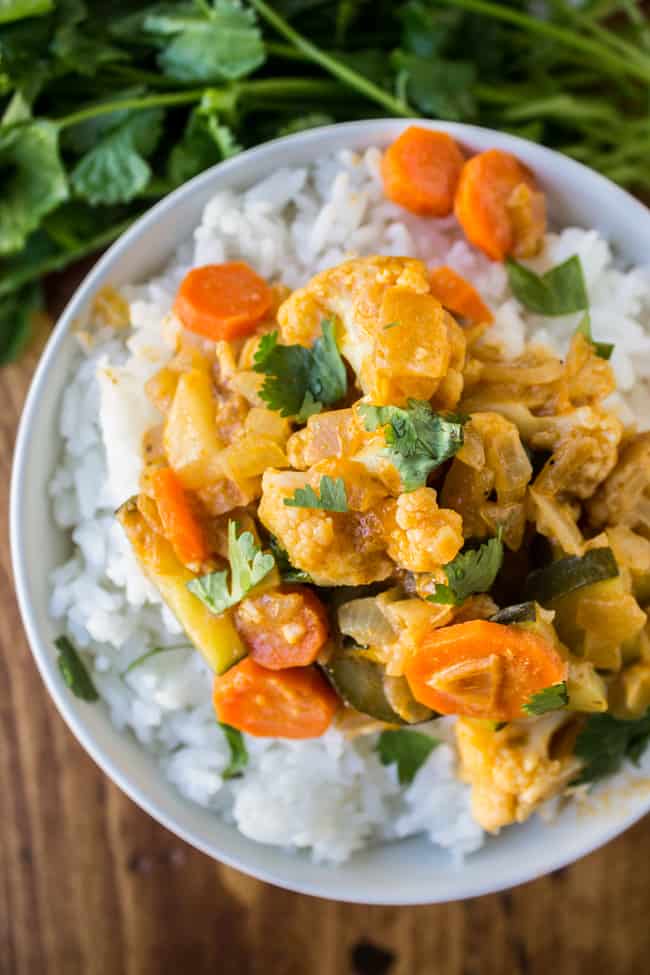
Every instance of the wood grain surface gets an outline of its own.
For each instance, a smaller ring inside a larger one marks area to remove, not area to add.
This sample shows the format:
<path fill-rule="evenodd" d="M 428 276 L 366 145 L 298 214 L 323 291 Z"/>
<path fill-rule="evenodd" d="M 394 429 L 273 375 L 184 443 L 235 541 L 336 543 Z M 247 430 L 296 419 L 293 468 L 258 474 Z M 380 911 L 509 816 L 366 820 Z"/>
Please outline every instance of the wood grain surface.
<path fill-rule="evenodd" d="M 501 894 L 447 905 L 412 908 L 365 908 L 312 899 L 276 889 L 221 866 L 187 846 L 149 818 L 109 782 L 82 750 L 52 706 L 29 653 L 14 598 L 7 534 L 7 505 L 12 450 L 16 427 L 37 354 L 34 348 L 24 362 L 0 372 L 0 489 L 2 493 L 0 655 L 0 974 L 7 975 L 349 975 L 643 975 L 650 972 L 650 817 L 593 855 L 548 877 Z M 79 271 L 51 282 L 50 309 L 55 312 L 79 276 Z"/>

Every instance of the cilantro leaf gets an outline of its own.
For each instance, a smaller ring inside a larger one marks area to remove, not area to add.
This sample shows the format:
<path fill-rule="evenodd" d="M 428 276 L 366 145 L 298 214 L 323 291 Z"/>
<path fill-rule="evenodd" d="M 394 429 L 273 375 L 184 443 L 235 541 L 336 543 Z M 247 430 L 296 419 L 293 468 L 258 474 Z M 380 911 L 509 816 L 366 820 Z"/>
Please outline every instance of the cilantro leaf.
<path fill-rule="evenodd" d="M 387 455 L 400 473 L 405 491 L 409 492 L 424 485 L 431 471 L 456 453 L 463 444 L 463 427 L 467 418 L 451 414 L 447 415 L 434 413 L 426 401 L 409 399 L 407 409 L 391 406 L 375 406 L 362 404 L 359 408 L 366 430 L 373 432 L 383 425 L 387 446 Z"/>
<path fill-rule="evenodd" d="M 551 711 L 558 710 L 565 707 L 568 703 L 568 694 L 566 681 L 563 681 L 558 683 L 551 685 L 532 695 L 522 707 L 522 710 L 529 715 L 541 715 Z"/>
<path fill-rule="evenodd" d="M 458 27 L 462 17 L 462 12 L 456 9 L 450 10 L 435 9 L 420 0 L 410 0 L 398 9 L 398 16 L 402 24 L 402 47 L 409 52 L 424 58 L 438 57 L 448 44 L 454 32 Z"/>
<path fill-rule="evenodd" d="M 99 695 L 79 654 L 69 639 L 64 636 L 59 636 L 54 642 L 58 652 L 57 659 L 58 667 L 64 681 L 76 697 L 91 702 L 98 699 Z"/>
<path fill-rule="evenodd" d="M 0 0 L 0 24 L 16 21 L 25 18 L 43 15 L 53 9 L 54 5 L 53 0 Z"/>
<path fill-rule="evenodd" d="M 103 65 L 128 60 L 127 54 L 98 36 L 98 23 L 89 20 L 87 7 L 83 0 L 58 0 L 57 9 L 59 23 L 54 33 L 50 46 L 50 51 L 57 61 L 57 70 L 70 70 L 83 75 L 94 76 Z"/>
<path fill-rule="evenodd" d="M 312 414 L 320 412 L 323 406 L 333 404 L 347 393 L 347 373 L 336 344 L 333 323 L 325 319 L 322 323 L 322 337 L 318 338 L 311 350 L 299 345 L 278 345 L 278 332 L 270 333 L 262 337 L 254 358 L 254 370 L 266 376 L 259 395 L 269 408 L 280 412 L 281 416 L 293 416 L 303 422 Z"/>
<path fill-rule="evenodd" d="M 347 499 L 344 480 L 340 477 L 334 478 L 325 475 L 321 477 L 318 496 L 311 486 L 307 485 L 303 488 L 297 488 L 292 498 L 285 498 L 283 503 L 287 506 L 327 510 L 338 512 L 348 512 Z"/>
<path fill-rule="evenodd" d="M 290 561 L 287 552 L 283 549 L 275 536 L 269 534 L 269 547 L 275 559 L 275 562 L 283 582 L 310 583 L 314 582 L 308 573 L 295 567 Z"/>
<path fill-rule="evenodd" d="M 475 66 L 471 62 L 460 60 L 453 61 L 435 57 L 430 59 L 398 50 L 391 55 L 391 63 L 397 72 L 397 88 L 401 96 L 409 100 L 426 115 L 451 120 L 472 119 L 476 114 L 476 105 L 472 90 L 477 75 Z"/>
<path fill-rule="evenodd" d="M 22 248 L 31 232 L 38 227 L 42 218 L 68 197 L 68 189 L 66 175 L 59 156 L 57 127 L 52 123 L 45 121 L 34 121 L 0 128 L 0 172 L 2 176 L 2 194 L 0 198 L 0 255 L 15 252 Z"/>
<path fill-rule="evenodd" d="M 191 648 L 185 644 L 180 645 L 164 646 L 157 646 L 143 653 L 134 659 L 124 670 L 121 675 L 123 679 L 130 673 L 152 658 L 169 651 L 190 650 Z"/>
<path fill-rule="evenodd" d="M 239 151 L 239 147 L 228 127 L 220 124 L 215 113 L 210 114 L 200 108 L 194 110 L 190 115 L 181 139 L 171 150 L 167 166 L 167 173 L 171 183 L 175 186 L 180 185 L 204 170 Z"/>
<path fill-rule="evenodd" d="M 621 720 L 607 713 L 593 714 L 588 717 L 577 738 L 574 750 L 575 755 L 583 761 L 584 766 L 574 784 L 592 782 L 612 774 L 619 770 L 626 758 L 637 764 L 650 741 L 650 709 L 641 717 L 634 720 Z"/>
<path fill-rule="evenodd" d="M 503 560 L 503 544 L 501 538 L 502 533 L 499 527 L 497 535 L 476 549 L 469 549 L 460 553 L 453 561 L 444 566 L 448 581 L 447 585 L 436 584 L 435 592 L 426 598 L 429 602 L 439 604 L 459 604 L 472 594 L 486 592 L 490 589 L 500 571 Z"/>
<path fill-rule="evenodd" d="M 377 750 L 382 765 L 396 764 L 400 785 L 406 785 L 410 784 L 435 747 L 440 744 L 439 740 L 420 732 L 404 729 L 383 731 L 378 738 Z"/>
<path fill-rule="evenodd" d="M 275 567 L 275 560 L 272 554 L 262 552 L 250 532 L 243 532 L 238 538 L 236 521 L 228 520 L 228 558 L 230 565 L 230 590 L 228 586 L 228 574 L 227 570 L 210 573 L 196 578 L 187 583 L 187 588 L 209 608 L 217 616 L 236 604 Z"/>
<path fill-rule="evenodd" d="M 249 760 L 248 752 L 241 731 L 223 722 L 219 722 L 219 725 L 224 734 L 230 750 L 230 760 L 228 764 L 221 774 L 223 779 L 232 779 L 240 776 L 247 765 Z"/>
<path fill-rule="evenodd" d="M 41 288 L 39 282 L 31 282 L 6 295 L 0 295 L 0 366 L 16 360 L 24 349 L 31 335 L 31 328 L 34 314 L 42 308 L 43 302 Z"/>
<path fill-rule="evenodd" d="M 309 390 L 315 401 L 327 405 L 335 402 L 343 397 L 347 391 L 347 375 L 344 363 L 339 353 L 335 337 L 335 326 L 330 320 L 324 320 L 321 324 L 322 336 L 315 341 L 312 352 L 312 368 L 310 376 Z"/>
<path fill-rule="evenodd" d="M 142 193 L 151 178 L 151 169 L 146 159 L 153 153 L 161 136 L 164 113 L 161 109 L 149 109 L 131 114 L 102 137 L 78 162 L 71 173 L 71 184 L 75 195 L 95 205 L 125 203 Z"/>
<path fill-rule="evenodd" d="M 591 322 L 589 314 L 587 312 L 576 329 L 576 334 L 582 334 L 593 347 L 596 355 L 605 360 L 609 360 L 615 347 L 613 343 L 609 343 L 594 341 L 591 330 Z"/>
<path fill-rule="evenodd" d="M 127 17 L 117 27 L 117 32 L 122 34 L 136 27 L 159 49 L 158 63 L 165 74 L 179 82 L 208 83 L 221 80 L 235 80 L 249 74 L 264 63 L 265 50 L 254 12 L 241 6 L 236 0 L 215 0 L 214 4 L 197 4 L 159 5 Z"/>
<path fill-rule="evenodd" d="M 520 302 L 535 313 L 547 316 L 559 316 L 588 309 L 589 302 L 582 267 L 579 256 L 575 255 L 540 276 L 510 258 L 506 262 L 511 289 Z"/>

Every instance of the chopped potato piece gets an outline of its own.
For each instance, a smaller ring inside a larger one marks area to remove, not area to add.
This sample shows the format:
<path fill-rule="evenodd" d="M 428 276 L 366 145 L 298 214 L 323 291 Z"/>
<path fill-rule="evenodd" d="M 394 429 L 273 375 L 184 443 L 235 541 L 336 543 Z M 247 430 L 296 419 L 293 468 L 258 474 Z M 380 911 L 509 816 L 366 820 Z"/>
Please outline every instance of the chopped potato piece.
<path fill-rule="evenodd" d="M 219 453 L 224 444 L 217 429 L 215 404 L 211 381 L 207 373 L 195 368 L 180 377 L 166 423 L 164 434 L 164 446 L 170 465 L 187 488 L 195 489 L 214 480 L 220 473 Z"/>

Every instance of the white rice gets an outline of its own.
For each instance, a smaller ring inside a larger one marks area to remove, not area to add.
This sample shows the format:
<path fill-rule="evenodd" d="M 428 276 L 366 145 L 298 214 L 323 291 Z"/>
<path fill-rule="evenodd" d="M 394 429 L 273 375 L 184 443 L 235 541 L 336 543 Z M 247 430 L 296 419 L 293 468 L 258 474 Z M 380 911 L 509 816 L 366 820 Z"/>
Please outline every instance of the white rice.
<path fill-rule="evenodd" d="M 112 511 L 138 488 L 141 433 L 158 418 L 143 392 L 144 381 L 169 357 L 174 326 L 168 315 L 180 280 L 191 266 L 239 258 L 249 261 L 262 276 L 299 287 L 315 273 L 350 256 L 376 253 L 420 257 L 432 266 L 447 263 L 474 282 L 496 316 L 492 332 L 515 357 L 531 337 L 564 352 L 579 316 L 545 320 L 526 312 L 511 294 L 503 266 L 490 261 L 467 244 L 454 219 L 432 220 L 413 217 L 384 199 L 379 171 L 380 151 L 371 148 L 361 157 L 346 151 L 308 168 L 282 168 L 241 195 L 222 191 L 209 202 L 192 240 L 183 245 L 166 273 L 144 285 L 123 290 L 130 303 L 132 330 L 126 343 L 109 330 L 100 329 L 63 396 L 60 420 L 63 454 L 50 486 L 55 521 L 71 533 L 74 550 L 71 559 L 52 573 L 51 615 L 87 655 L 92 676 L 116 726 L 137 736 L 181 794 L 235 823 L 242 833 L 258 841 L 308 850 L 319 860 L 339 861 L 371 842 L 423 832 L 457 859 L 481 846 L 484 833 L 471 817 L 468 788 L 457 779 L 451 721 L 439 722 L 429 730 L 443 739 L 407 789 L 398 786 L 395 766 L 383 767 L 376 754 L 376 734 L 348 742 L 336 730 L 315 741 L 293 742 L 245 738 L 251 761 L 242 779 L 223 781 L 230 751 L 212 711 L 210 673 L 199 655 L 188 648 L 181 628 L 141 572 Z M 571 228 L 549 236 L 544 254 L 530 265 L 540 272 L 577 252 L 585 270 L 595 338 L 616 343 L 612 361 L 620 390 L 610 401 L 627 422 L 650 417 L 650 275 L 647 270 L 620 271 L 606 242 L 596 232 Z M 158 646 L 181 647 L 155 656 L 123 677 L 126 666 L 145 651 Z"/>

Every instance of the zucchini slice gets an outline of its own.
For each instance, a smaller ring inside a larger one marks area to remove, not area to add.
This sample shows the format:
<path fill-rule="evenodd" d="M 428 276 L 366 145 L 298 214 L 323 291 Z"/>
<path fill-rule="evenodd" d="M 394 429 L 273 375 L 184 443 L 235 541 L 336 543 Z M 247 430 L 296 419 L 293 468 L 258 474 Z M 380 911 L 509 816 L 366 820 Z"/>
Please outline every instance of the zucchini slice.
<path fill-rule="evenodd" d="M 545 607 L 555 599 L 588 585 L 618 576 L 619 570 L 612 549 L 604 547 L 587 551 L 583 557 L 574 556 L 561 559 L 529 574 L 525 584 L 525 595 L 527 600 L 536 601 Z"/>
<path fill-rule="evenodd" d="M 336 650 L 325 666 L 325 670 L 333 686 L 344 702 L 356 710 L 378 720 L 397 725 L 418 723 L 430 720 L 435 716 L 431 710 L 420 705 L 413 698 L 405 678 L 387 678 L 383 665 L 369 658 L 353 646 Z"/>
<path fill-rule="evenodd" d="M 502 608 L 488 619 L 490 622 L 494 622 L 506 625 L 517 623 L 536 621 L 537 616 L 537 611 L 535 601 L 529 601 Z"/>
<path fill-rule="evenodd" d="M 195 577 L 177 558 L 169 542 L 146 522 L 139 509 L 136 500 L 132 498 L 118 509 L 117 516 L 130 542 L 139 563 L 185 631 L 189 639 L 201 653 L 211 668 L 218 674 L 223 673 L 247 653 L 228 611 L 218 616 L 211 613 L 187 588 L 187 583 Z"/>

